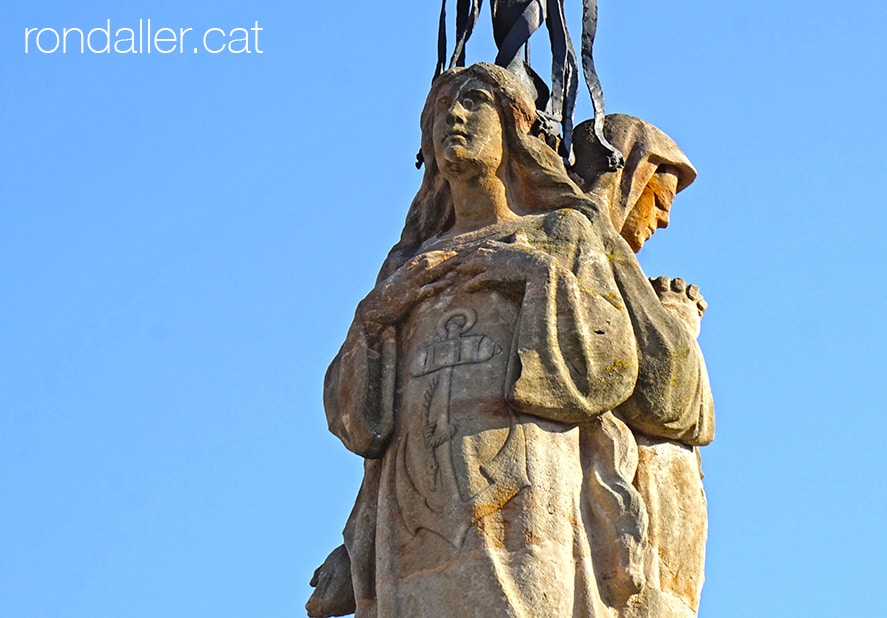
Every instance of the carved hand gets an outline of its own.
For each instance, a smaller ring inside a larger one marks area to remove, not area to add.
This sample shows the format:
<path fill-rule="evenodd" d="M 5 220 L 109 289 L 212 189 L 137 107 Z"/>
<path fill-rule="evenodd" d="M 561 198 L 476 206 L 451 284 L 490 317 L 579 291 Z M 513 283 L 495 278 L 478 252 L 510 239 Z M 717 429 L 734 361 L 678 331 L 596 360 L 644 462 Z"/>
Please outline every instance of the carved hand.
<path fill-rule="evenodd" d="M 363 322 L 369 332 L 397 323 L 416 303 L 437 293 L 451 284 L 451 280 L 444 278 L 454 270 L 454 260 L 455 252 L 433 251 L 413 257 L 386 279 L 378 284 L 357 307 L 357 315 Z"/>
<path fill-rule="evenodd" d="M 670 279 L 664 276 L 649 279 L 657 296 L 665 309 L 687 327 L 694 337 L 699 335 L 701 323 L 701 319 L 708 305 L 699 291 L 698 286 L 692 284 L 688 285 L 683 278 Z"/>
<path fill-rule="evenodd" d="M 322 565 L 316 569 L 309 585 L 315 589 L 306 604 L 307 615 L 312 618 L 326 618 L 334 616 L 341 616 L 353 613 L 356 608 L 350 571 L 351 565 L 350 558 L 344 546 L 339 546 L 331 552 Z"/>
<path fill-rule="evenodd" d="M 552 257 L 519 239 L 514 242 L 487 241 L 457 267 L 457 273 L 471 277 L 463 288 L 468 292 L 492 288 L 496 289 L 522 291 L 528 278 L 534 273 L 552 268 L 554 261 Z"/>

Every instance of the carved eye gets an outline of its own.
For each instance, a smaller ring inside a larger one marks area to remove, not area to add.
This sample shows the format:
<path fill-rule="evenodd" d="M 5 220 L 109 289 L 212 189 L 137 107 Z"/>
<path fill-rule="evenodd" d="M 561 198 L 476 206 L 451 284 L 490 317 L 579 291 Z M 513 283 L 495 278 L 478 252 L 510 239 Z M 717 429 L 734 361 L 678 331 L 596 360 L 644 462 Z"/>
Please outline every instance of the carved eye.
<path fill-rule="evenodd" d="M 492 103 L 493 100 L 491 95 L 487 91 L 479 89 L 473 89 L 464 93 L 460 102 L 465 109 L 470 111 L 485 103 Z"/>

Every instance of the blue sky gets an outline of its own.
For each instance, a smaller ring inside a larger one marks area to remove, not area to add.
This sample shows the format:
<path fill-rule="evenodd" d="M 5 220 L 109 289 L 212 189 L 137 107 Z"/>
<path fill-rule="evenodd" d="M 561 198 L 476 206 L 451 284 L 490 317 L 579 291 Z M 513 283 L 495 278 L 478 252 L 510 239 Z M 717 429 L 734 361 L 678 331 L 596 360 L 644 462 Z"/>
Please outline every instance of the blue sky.
<path fill-rule="evenodd" d="M 10 618 L 251 618 L 301 615 L 312 570 L 337 543 L 360 479 L 361 465 L 326 429 L 321 403 L 322 376 L 399 229 L 421 177 L 412 164 L 419 143 L 418 116 L 435 62 L 436 2 L 215 2 L 34 2 L 4 6 L 0 29 L 0 592 L 0 615 Z M 682 276 L 699 285 L 710 304 L 701 336 L 716 399 L 718 438 L 702 451 L 710 510 L 710 536 L 701 617 L 884 616 L 887 604 L 877 592 L 887 571 L 887 532 L 883 526 L 885 335 L 883 164 L 887 4 L 860 1 L 624 2 L 601 0 L 597 60 L 609 111 L 636 115 L 662 128 L 680 144 L 699 170 L 699 180 L 675 200 L 670 229 L 658 232 L 639 256 L 647 275 Z M 261 28 L 258 53 L 193 53 L 199 34 L 181 54 L 24 54 L 25 28 L 133 28 L 149 17 L 156 28 Z M 469 49 L 469 61 L 492 60 L 487 11 Z M 570 22 L 577 32 L 579 2 L 569 2 Z M 591 113 L 582 96 L 577 120 Z"/>

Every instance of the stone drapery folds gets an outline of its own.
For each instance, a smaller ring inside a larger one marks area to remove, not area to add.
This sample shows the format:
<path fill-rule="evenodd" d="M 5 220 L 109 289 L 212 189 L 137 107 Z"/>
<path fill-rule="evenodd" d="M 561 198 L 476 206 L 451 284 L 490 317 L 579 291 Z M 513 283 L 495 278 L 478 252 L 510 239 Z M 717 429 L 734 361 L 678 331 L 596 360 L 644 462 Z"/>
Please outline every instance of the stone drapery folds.
<path fill-rule="evenodd" d="M 706 370 L 695 336 L 704 302 L 696 289 L 679 279 L 648 281 L 632 252 L 665 220 L 675 193 L 686 185 L 691 165 L 649 139 L 634 140 L 653 154 L 635 168 L 649 177 L 633 183 L 611 175 L 627 171 L 578 164 L 571 175 L 534 125 L 534 100 L 515 77 L 499 67 L 482 64 L 449 71 L 434 82 L 422 116 L 425 174 L 401 237 L 383 266 L 377 284 L 360 305 L 340 351 L 327 372 L 323 398 L 330 430 L 366 461 L 364 482 L 345 530 L 345 543 L 315 573 L 316 590 L 308 604 L 309 616 L 441 616 L 696 616 L 701 588 L 705 533 L 705 510 L 696 449 L 713 438 L 713 410 Z M 618 143 L 621 135 L 655 134 L 641 123 L 640 130 L 607 135 L 631 160 L 633 143 Z"/>

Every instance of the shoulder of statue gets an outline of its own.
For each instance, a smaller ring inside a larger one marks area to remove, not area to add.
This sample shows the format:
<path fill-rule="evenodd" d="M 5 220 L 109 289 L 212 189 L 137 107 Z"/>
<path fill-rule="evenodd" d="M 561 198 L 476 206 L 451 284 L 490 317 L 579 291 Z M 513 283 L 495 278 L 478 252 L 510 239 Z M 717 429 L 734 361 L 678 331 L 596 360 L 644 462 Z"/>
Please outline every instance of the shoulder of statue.
<path fill-rule="evenodd" d="M 553 240 L 575 243 L 587 238 L 594 234 L 593 225 L 587 216 L 578 210 L 570 208 L 564 208 L 540 215 L 542 227 L 549 238 Z"/>

